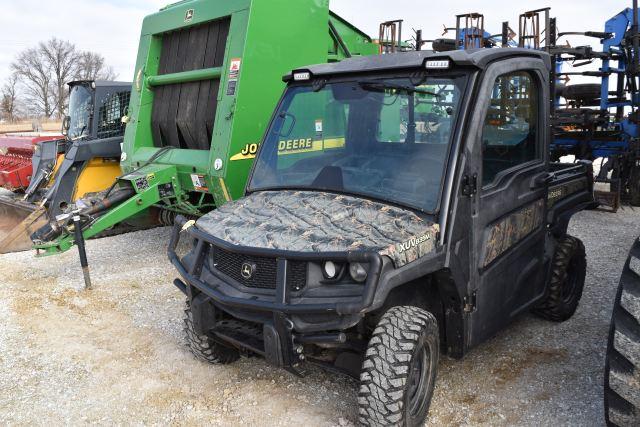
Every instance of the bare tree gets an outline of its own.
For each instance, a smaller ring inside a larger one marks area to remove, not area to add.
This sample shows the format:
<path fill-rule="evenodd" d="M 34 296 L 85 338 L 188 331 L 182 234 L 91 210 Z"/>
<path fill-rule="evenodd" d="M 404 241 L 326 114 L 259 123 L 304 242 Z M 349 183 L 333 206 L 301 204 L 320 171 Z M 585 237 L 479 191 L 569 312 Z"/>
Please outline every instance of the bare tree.
<path fill-rule="evenodd" d="M 77 75 L 79 54 L 74 45 L 66 41 L 60 40 L 54 37 L 46 42 L 39 43 L 39 51 L 43 58 L 49 65 L 52 76 L 52 89 L 55 105 L 56 114 L 59 119 L 64 116 L 66 101 L 68 94 L 67 83 Z"/>
<path fill-rule="evenodd" d="M 18 77 L 16 74 L 11 74 L 2 88 L 0 100 L 0 112 L 3 118 L 4 118 L 10 122 L 14 122 L 18 115 L 18 95 L 17 91 Z"/>
<path fill-rule="evenodd" d="M 98 53 L 86 51 L 78 51 L 72 43 L 55 38 L 42 42 L 35 48 L 28 49 L 18 54 L 12 66 L 13 71 L 21 84 L 25 107 L 31 114 L 48 117 L 54 114 L 59 118 L 64 116 L 68 95 L 67 83 L 74 80 L 95 80 L 99 79 L 112 80 L 116 77 L 112 67 L 106 65 L 104 57 Z"/>
<path fill-rule="evenodd" d="M 39 48 L 30 48 L 18 54 L 11 66 L 14 73 L 21 81 L 24 91 L 25 104 L 31 113 L 36 112 L 46 117 L 50 117 L 52 115 L 55 103 L 53 103 L 51 85 L 51 69 L 49 64 L 40 52 Z"/>
<path fill-rule="evenodd" d="M 80 80 L 115 80 L 116 75 L 112 67 L 106 65 L 105 58 L 100 54 L 95 52 L 85 51 L 79 53 L 78 57 L 76 78 Z"/>

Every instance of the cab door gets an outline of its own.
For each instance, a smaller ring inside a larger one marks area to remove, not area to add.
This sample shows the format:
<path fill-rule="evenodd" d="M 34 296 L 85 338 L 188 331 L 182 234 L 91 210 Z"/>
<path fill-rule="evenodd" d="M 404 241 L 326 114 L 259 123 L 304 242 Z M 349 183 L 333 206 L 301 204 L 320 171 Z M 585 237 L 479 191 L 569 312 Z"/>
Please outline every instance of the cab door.
<path fill-rule="evenodd" d="M 546 150 L 549 136 L 548 119 L 548 71 L 541 60 L 520 58 L 497 62 L 486 69 L 480 86 L 477 107 L 474 114 L 469 141 L 473 146 L 472 175 L 465 178 L 472 189 L 472 269 L 469 298 L 473 302 L 469 322 L 469 343 L 474 345 L 491 336 L 519 314 L 533 305 L 544 293 L 545 271 L 545 219 L 547 188 Z"/>

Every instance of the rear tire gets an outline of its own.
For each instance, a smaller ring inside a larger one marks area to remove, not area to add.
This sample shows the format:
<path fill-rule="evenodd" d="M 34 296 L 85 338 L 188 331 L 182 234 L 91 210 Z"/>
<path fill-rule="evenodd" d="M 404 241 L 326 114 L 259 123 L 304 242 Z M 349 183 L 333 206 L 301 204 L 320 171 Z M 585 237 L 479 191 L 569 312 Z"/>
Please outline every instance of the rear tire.
<path fill-rule="evenodd" d="M 370 340 L 362 367 L 358 397 L 359 420 L 363 425 L 372 426 L 415 426 L 423 424 L 427 416 L 434 388 L 440 349 L 439 331 L 437 321 L 432 314 L 419 308 L 407 306 L 398 306 L 390 309 L 382 316 Z"/>
<path fill-rule="evenodd" d="M 614 306 L 607 350 L 604 387 L 605 419 L 608 426 L 640 426 L 640 278 L 626 266 L 618 290 Z M 640 253 L 640 241 L 636 241 L 636 251 Z"/>
<path fill-rule="evenodd" d="M 195 332 L 192 313 L 189 300 L 187 301 L 185 310 L 184 323 L 184 330 L 186 341 L 191 353 L 198 359 L 204 362 L 212 364 L 229 364 L 239 359 L 240 355 L 238 350 L 224 346 L 214 341 L 206 335 L 200 335 Z"/>
<path fill-rule="evenodd" d="M 578 238 L 567 235 L 558 241 L 554 256 L 551 275 L 548 286 L 548 293 L 546 297 L 533 311 L 537 316 L 556 322 L 563 322 L 572 317 L 578 307 L 583 291 L 586 273 L 586 258 L 584 245 Z"/>

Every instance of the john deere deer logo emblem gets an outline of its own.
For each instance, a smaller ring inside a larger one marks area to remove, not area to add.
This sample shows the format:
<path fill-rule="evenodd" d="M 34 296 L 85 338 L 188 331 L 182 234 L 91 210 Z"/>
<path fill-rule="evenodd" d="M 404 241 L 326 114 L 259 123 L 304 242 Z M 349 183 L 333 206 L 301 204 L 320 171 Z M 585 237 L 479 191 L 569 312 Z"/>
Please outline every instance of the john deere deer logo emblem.
<path fill-rule="evenodd" d="M 194 14 L 194 9 L 188 9 L 185 14 L 185 18 L 184 20 L 185 22 L 189 22 L 192 21 Z"/>
<path fill-rule="evenodd" d="M 256 267 L 255 264 L 249 263 L 250 262 L 246 262 L 242 264 L 241 269 L 241 273 L 242 277 L 246 280 L 248 280 L 252 278 L 255 272 Z"/>

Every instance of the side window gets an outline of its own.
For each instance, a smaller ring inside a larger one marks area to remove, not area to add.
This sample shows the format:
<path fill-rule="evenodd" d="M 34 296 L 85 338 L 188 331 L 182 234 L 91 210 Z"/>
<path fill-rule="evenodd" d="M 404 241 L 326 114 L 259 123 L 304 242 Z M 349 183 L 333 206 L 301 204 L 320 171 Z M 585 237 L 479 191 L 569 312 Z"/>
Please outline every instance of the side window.
<path fill-rule="evenodd" d="M 115 93 L 108 96 L 104 103 L 100 108 L 98 114 L 98 121 L 97 138 L 106 138 L 118 136 L 122 136 L 124 134 L 125 126 L 121 120 L 125 113 L 125 111 L 129 104 L 130 91 Z"/>
<path fill-rule="evenodd" d="M 517 166 L 541 158 L 542 153 L 538 145 L 538 95 L 536 82 L 531 74 L 527 72 L 516 72 L 498 77 L 493 88 L 490 105 L 484 125 L 482 139 L 483 172 L 482 177 L 483 186 L 491 184 L 499 173 Z"/>

